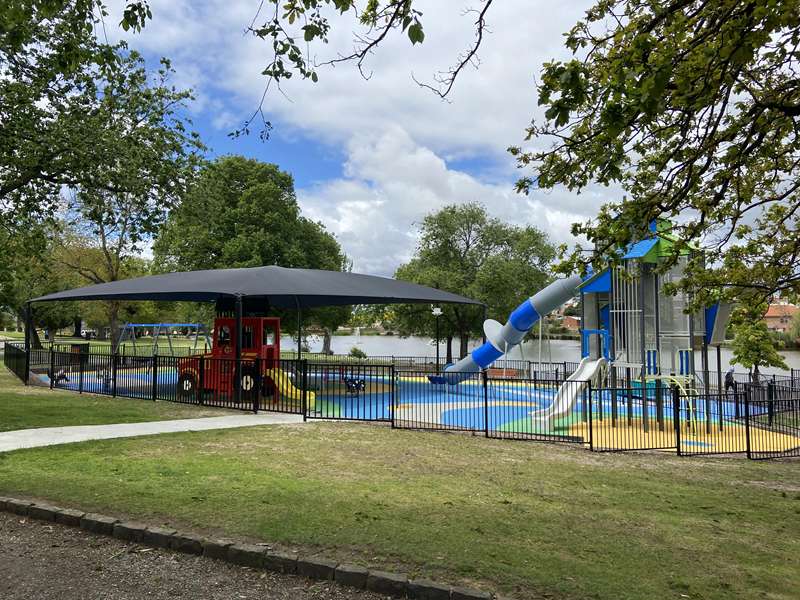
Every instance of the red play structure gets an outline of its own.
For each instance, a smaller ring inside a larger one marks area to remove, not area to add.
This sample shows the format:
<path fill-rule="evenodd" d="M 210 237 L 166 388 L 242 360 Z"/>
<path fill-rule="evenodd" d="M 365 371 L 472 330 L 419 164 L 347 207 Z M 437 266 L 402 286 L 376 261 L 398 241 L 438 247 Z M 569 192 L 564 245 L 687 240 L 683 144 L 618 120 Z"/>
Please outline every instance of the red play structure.
<path fill-rule="evenodd" d="M 217 317 L 214 323 L 211 352 L 182 359 L 178 361 L 178 397 L 185 400 L 202 399 L 205 393 L 210 393 L 217 397 L 222 396 L 233 397 L 237 385 L 241 385 L 242 400 L 250 403 L 256 393 L 260 378 L 263 395 L 276 397 L 278 390 L 274 381 L 280 358 L 280 319 L 273 317 L 243 317 L 242 322 L 242 358 L 244 362 L 240 374 L 236 374 L 236 319 L 232 317 Z"/>

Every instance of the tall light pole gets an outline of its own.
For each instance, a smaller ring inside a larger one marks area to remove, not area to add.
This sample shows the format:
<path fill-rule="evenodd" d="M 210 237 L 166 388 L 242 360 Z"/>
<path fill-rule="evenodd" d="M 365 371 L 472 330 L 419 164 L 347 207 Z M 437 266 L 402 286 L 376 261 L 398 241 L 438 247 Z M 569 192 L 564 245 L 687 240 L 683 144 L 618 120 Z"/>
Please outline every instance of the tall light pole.
<path fill-rule="evenodd" d="M 436 364 L 437 372 L 439 369 L 439 362 L 440 358 L 439 345 L 440 336 L 439 323 L 439 318 L 442 314 L 442 310 L 439 306 L 432 307 L 432 313 L 435 318 L 435 325 L 436 347 Z"/>

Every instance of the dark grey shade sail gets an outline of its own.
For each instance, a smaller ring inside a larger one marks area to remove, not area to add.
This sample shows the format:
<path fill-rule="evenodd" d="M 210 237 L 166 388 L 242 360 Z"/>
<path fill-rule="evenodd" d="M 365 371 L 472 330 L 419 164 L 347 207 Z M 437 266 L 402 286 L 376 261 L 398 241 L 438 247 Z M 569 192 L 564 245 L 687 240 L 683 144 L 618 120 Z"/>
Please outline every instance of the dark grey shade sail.
<path fill-rule="evenodd" d="M 130 279 L 69 290 L 35 298 L 31 302 L 91 300 L 215 301 L 228 298 L 264 299 L 272 308 L 302 308 L 364 304 L 427 303 L 452 303 L 480 305 L 479 301 L 433 288 L 383 277 L 332 271 L 264 266 L 262 267 L 180 272 Z"/>

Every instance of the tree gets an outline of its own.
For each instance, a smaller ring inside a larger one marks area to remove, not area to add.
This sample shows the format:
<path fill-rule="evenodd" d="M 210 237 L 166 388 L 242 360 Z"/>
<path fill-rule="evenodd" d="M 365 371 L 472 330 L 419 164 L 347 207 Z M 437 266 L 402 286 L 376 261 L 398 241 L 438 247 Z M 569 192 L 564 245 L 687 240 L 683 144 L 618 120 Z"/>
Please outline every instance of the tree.
<path fill-rule="evenodd" d="M 112 151 L 116 143 L 117 128 L 99 110 L 98 104 L 104 81 L 115 80 L 117 70 L 126 70 L 125 47 L 99 43 L 94 34 L 106 14 L 104 5 L 96 0 L 8 0 L 0 13 L 0 219 L 8 227 L 17 224 L 22 216 L 46 217 L 56 205 L 62 186 L 101 186 L 109 190 L 117 190 L 121 182 L 108 177 L 108 167 L 115 164 L 117 157 Z M 127 2 L 123 22 L 126 27 L 139 27 L 150 13 L 145 2 Z M 144 142 L 138 149 L 146 153 L 150 148 Z"/>
<path fill-rule="evenodd" d="M 76 286 L 78 279 L 59 262 L 59 245 L 55 241 L 57 232 L 54 226 L 37 224 L 22 235 L 9 236 L 0 234 L 4 249 L 3 261 L 6 268 L 0 286 L 0 309 L 6 309 L 15 314 L 20 321 L 24 323 L 26 303 L 32 298 Z M 34 347 L 42 347 L 36 329 L 38 325 L 52 332 L 73 323 L 79 317 L 79 308 L 75 302 L 34 305 L 34 310 L 31 316 L 34 327 L 32 333 L 32 343 Z"/>
<path fill-rule="evenodd" d="M 62 262 L 89 283 L 94 284 L 117 281 L 130 273 L 134 258 L 165 221 L 167 212 L 178 200 L 192 176 L 201 145 L 194 134 L 189 133 L 178 112 L 191 94 L 168 86 L 168 80 L 172 71 L 164 59 L 154 81 L 150 81 L 141 56 L 132 52 L 100 84 L 92 118 L 104 132 L 104 151 L 115 158 L 112 164 L 104 164 L 96 168 L 94 178 L 67 194 L 65 245 Z M 117 341 L 119 302 L 106 303 L 113 342 Z"/>
<path fill-rule="evenodd" d="M 796 344 L 800 341 L 800 311 L 797 311 L 793 317 L 788 331 L 789 335 L 791 341 Z"/>
<path fill-rule="evenodd" d="M 767 310 L 767 304 L 757 299 L 749 303 L 741 303 L 734 312 L 732 316 L 731 325 L 734 335 L 732 348 L 733 352 L 732 364 L 741 364 L 751 372 L 755 381 L 759 381 L 760 367 L 773 367 L 788 370 L 785 360 L 776 350 L 774 341 L 763 318 Z"/>
<path fill-rule="evenodd" d="M 292 175 L 280 170 L 278 166 L 236 156 L 226 156 L 205 165 L 182 201 L 170 214 L 154 245 L 154 255 L 157 268 L 162 271 L 230 268 L 275 265 L 287 267 L 342 270 L 348 265 L 338 242 L 322 225 L 301 215 L 295 194 Z M 322 327 L 329 333 L 350 316 L 349 307 L 312 310 L 304 316 L 307 322 Z M 284 326 L 287 331 L 295 331 L 295 319 L 287 319 Z"/>
<path fill-rule="evenodd" d="M 521 227 L 506 224 L 489 216 L 482 205 L 472 203 L 463 205 L 451 205 L 425 217 L 420 228 L 420 241 L 413 259 L 396 270 L 396 278 L 430 286 L 481 300 L 487 305 L 488 316 L 504 321 L 517 305 L 549 281 L 548 268 L 556 252 L 543 232 L 531 226 Z M 480 336 L 483 312 L 471 306 L 446 305 L 440 318 L 441 334 L 447 342 L 447 361 L 452 360 L 451 342 L 454 337 L 460 337 L 460 356 L 466 355 L 470 336 Z M 431 334 L 436 326 L 429 306 L 398 306 L 393 312 L 394 323 L 403 334 Z"/>
<path fill-rule="evenodd" d="M 534 173 L 517 184 L 521 191 L 562 185 L 577 191 L 592 183 L 622 186 L 628 197 L 606 205 L 594 221 L 573 227 L 574 234 L 586 236 L 595 248 L 589 257 L 578 247 L 563 267 L 570 269 L 602 264 L 619 248 L 645 235 L 648 224 L 659 216 L 678 218 L 670 234 L 675 240 L 670 263 L 694 244 L 703 252 L 695 252 L 680 286 L 693 293 L 697 304 L 709 303 L 714 289 L 725 289 L 729 297 L 756 290 L 763 299 L 777 292 L 797 290 L 800 283 L 800 184 L 796 177 L 800 148 L 796 132 L 800 115 L 800 58 L 794 49 L 800 40 L 800 12 L 796 1 L 738 0 L 672 0 L 663 4 L 632 0 L 600 0 L 568 34 L 565 42 L 575 57 L 543 65 L 538 102 L 545 108 L 545 119 L 530 126 L 527 137 L 541 147 L 544 140 L 552 140 L 552 146 L 543 150 L 512 150 L 522 166 L 531 166 Z"/>

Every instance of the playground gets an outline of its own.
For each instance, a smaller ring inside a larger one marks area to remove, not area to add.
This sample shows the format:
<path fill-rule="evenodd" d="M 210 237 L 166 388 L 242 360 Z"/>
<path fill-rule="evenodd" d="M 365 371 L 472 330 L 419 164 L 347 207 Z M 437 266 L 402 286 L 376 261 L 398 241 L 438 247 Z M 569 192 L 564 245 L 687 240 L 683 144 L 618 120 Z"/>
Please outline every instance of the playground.
<path fill-rule="evenodd" d="M 238 405 L 233 389 L 220 383 L 221 374 L 234 371 L 231 359 L 179 357 L 126 357 L 113 366 L 113 355 L 89 355 L 77 361 L 72 353 L 56 353 L 52 359 L 58 376 L 52 388 L 148 400 L 154 398 L 187 404 L 296 413 L 311 419 L 375 421 L 391 423 L 395 428 L 464 431 L 502 438 L 533 439 L 578 443 L 597 451 L 642 450 L 677 451 L 679 446 L 682 454 L 738 454 L 751 450 L 774 455 L 790 455 L 800 448 L 796 403 L 800 382 L 790 380 L 751 390 L 747 400 L 742 392 L 686 391 L 666 383 L 648 386 L 644 400 L 640 381 L 632 380 L 629 387 L 593 387 L 581 380 L 570 380 L 552 370 L 542 372 L 538 378 L 496 378 L 476 373 L 454 385 L 431 382 L 430 372 L 387 364 L 343 364 L 332 361 L 316 363 L 285 360 L 260 363 L 256 358 L 244 363 L 252 378 Z M 46 372 L 39 377 L 46 386 L 51 383 Z"/>
<path fill-rule="evenodd" d="M 267 267 L 176 273 L 139 278 L 51 294 L 33 301 L 139 299 L 214 301 L 217 314 L 209 331 L 194 323 L 126 324 L 118 346 L 104 355 L 82 345 L 35 350 L 10 343 L 5 364 L 22 379 L 73 391 L 256 411 L 265 410 L 302 414 L 305 419 L 388 421 L 393 427 L 469 431 L 491 437 L 550 440 L 584 444 L 592 450 L 668 450 L 683 454 L 745 454 L 750 458 L 800 456 L 800 378 L 788 377 L 723 382 L 720 354 L 732 308 L 722 301 L 690 312 L 687 294 L 665 291 L 682 277 L 688 258 L 688 249 L 668 269 L 663 265 L 673 246 L 669 221 L 652 222 L 648 237 L 629 246 L 620 263 L 592 273 L 556 279 L 520 303 L 503 322 L 485 319 L 482 343 L 453 364 L 422 365 L 397 359 L 381 362 L 305 356 L 302 351 L 302 312 L 304 308 L 360 304 L 425 303 L 435 308 L 444 303 L 480 306 L 479 301 L 397 280 L 348 273 Z M 539 323 L 572 299 L 580 300 L 580 362 L 557 364 L 545 363 L 539 326 L 539 359 L 508 371 L 506 358 Z M 294 307 L 297 314 L 295 359 L 287 359 L 281 345 L 282 321 L 270 312 Z M 193 339 L 192 349 L 176 351 L 170 332 L 179 330 Z M 150 333 L 150 353 L 137 347 L 138 331 Z M 716 352 L 716 373 L 710 364 L 713 348 Z"/>

